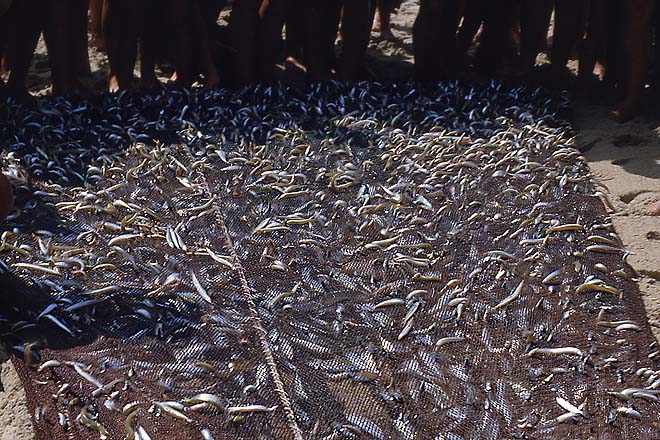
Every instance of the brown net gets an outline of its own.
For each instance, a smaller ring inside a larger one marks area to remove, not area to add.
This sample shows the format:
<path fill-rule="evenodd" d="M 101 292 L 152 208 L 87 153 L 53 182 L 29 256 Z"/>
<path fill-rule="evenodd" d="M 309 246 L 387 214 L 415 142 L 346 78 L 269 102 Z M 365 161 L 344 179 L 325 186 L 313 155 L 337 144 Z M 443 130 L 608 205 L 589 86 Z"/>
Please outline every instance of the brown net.
<path fill-rule="evenodd" d="M 660 371 L 656 359 L 658 347 L 651 334 L 633 273 L 578 151 L 572 148 L 570 127 L 556 117 L 565 102 L 530 89 L 447 84 L 425 91 L 406 85 L 357 84 L 352 87 L 331 83 L 308 90 L 258 88 L 234 92 L 166 92 L 150 97 L 123 95 L 82 102 L 44 100 L 37 109 L 4 109 L 5 166 L 17 183 L 18 214 L 5 223 L 0 245 L 5 264 L 2 324 L 25 388 L 39 439 L 490 439 L 517 438 L 660 439 Z"/>

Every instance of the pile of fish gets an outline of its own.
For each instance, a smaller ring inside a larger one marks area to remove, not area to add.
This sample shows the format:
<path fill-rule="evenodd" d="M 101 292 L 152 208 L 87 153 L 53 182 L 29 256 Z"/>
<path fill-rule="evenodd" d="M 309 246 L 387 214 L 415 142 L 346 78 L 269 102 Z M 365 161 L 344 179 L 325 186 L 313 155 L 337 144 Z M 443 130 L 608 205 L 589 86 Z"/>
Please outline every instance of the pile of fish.
<path fill-rule="evenodd" d="M 3 168 L 17 187 L 17 205 L 0 234 L 3 291 L 0 325 L 24 384 L 39 439 L 491 439 L 514 438 L 648 439 L 660 437 L 660 351 L 650 331 L 632 269 L 625 262 L 627 253 L 609 221 L 606 197 L 599 191 L 574 143 L 570 126 L 558 116 L 568 104 L 565 98 L 522 87 L 508 88 L 496 82 L 479 85 L 445 83 L 426 89 L 409 84 L 329 83 L 300 90 L 286 86 L 249 88 L 238 91 L 167 91 L 151 96 L 122 94 L 75 102 L 50 97 L 34 107 L 2 108 Z"/>

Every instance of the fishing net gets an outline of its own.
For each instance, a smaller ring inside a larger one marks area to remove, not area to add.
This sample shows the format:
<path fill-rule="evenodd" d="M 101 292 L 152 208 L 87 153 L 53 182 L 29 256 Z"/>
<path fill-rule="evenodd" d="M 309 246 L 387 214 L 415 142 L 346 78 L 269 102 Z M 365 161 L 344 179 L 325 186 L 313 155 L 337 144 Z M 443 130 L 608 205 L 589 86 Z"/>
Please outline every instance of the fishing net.
<path fill-rule="evenodd" d="M 4 166 L 16 184 L 18 209 L 3 226 L 0 247 L 4 261 L 2 327 L 26 391 L 37 434 L 40 439 L 496 439 L 511 438 L 660 439 L 660 370 L 657 364 L 658 347 L 651 334 L 633 272 L 589 172 L 560 116 L 567 101 L 532 89 L 450 83 L 429 89 L 398 85 L 328 83 L 306 90 L 257 87 L 236 92 L 170 91 L 151 96 L 104 96 L 92 101 L 41 100 L 37 108 L 3 108 Z"/>

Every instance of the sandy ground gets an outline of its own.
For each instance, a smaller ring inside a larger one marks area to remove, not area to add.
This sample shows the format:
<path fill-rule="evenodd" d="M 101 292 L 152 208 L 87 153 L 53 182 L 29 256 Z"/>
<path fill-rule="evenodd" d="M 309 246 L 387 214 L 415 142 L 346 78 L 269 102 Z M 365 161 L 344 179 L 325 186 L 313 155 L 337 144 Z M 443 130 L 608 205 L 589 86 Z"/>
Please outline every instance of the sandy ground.
<path fill-rule="evenodd" d="M 576 105 L 575 126 L 577 133 L 577 145 L 584 153 L 594 176 L 604 187 L 615 210 L 611 216 L 617 232 L 631 253 L 627 260 L 640 275 L 640 288 L 645 304 L 647 315 L 657 340 L 660 339 L 660 216 L 649 216 L 646 210 L 650 204 L 660 200 L 660 123 L 657 117 L 654 122 L 641 117 L 626 124 L 617 124 L 607 121 L 605 108 L 585 105 Z"/>
<path fill-rule="evenodd" d="M 17 440 L 30 439 L 34 438 L 32 422 L 27 410 L 25 393 L 15 370 L 9 361 L 4 364 L 0 365 L 0 379 L 4 389 L 0 394 L 0 425 L 3 429 L 0 433 L 0 440 Z"/>
<path fill-rule="evenodd" d="M 626 124 L 614 124 L 606 118 L 608 108 L 576 102 L 574 125 L 577 133 L 576 146 L 582 150 L 595 178 L 604 186 L 603 192 L 607 193 L 616 210 L 611 214 L 615 227 L 631 254 L 627 260 L 640 275 L 639 286 L 644 299 L 647 315 L 657 339 L 660 339 L 660 216 L 649 216 L 645 209 L 653 202 L 660 200 L 660 117 L 652 121 L 643 117 Z M 378 78 L 383 81 L 412 76 L 412 26 L 418 10 L 417 0 L 406 0 L 397 14 L 393 16 L 393 32 L 399 41 L 395 42 L 382 40 L 374 33 L 369 47 L 370 69 L 378 74 Z M 1 380 L 4 390 L 0 391 L 0 424 L 3 428 L 0 440 L 28 440 L 35 437 L 25 403 L 25 396 L 15 371 L 9 362 L 1 365 Z M 36 94 L 46 94 L 50 76 L 45 47 L 41 40 L 28 83 L 31 91 Z M 92 75 L 84 80 L 91 89 L 99 90 L 105 87 L 105 74 L 107 63 L 106 56 L 90 48 Z M 161 72 L 161 81 L 168 77 L 167 72 Z"/>

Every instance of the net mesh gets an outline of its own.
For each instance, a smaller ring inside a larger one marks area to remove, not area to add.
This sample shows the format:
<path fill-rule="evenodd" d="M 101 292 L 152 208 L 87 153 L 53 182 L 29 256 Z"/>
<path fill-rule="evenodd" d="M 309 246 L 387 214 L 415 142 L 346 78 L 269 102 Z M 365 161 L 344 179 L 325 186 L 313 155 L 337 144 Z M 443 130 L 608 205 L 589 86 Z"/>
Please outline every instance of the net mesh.
<path fill-rule="evenodd" d="M 532 89 L 450 83 L 426 90 L 410 85 L 328 84 L 306 90 L 257 87 L 235 92 L 171 91 L 152 96 L 104 96 L 92 101 L 41 100 L 37 108 L 3 108 L 4 167 L 17 184 L 17 212 L 4 224 L 0 247 L 5 265 L 2 328 L 25 388 L 39 439 L 488 439 L 521 438 L 660 439 L 658 349 L 650 331 L 632 269 L 579 151 L 573 149 L 570 126 L 558 117 L 567 101 Z"/>

